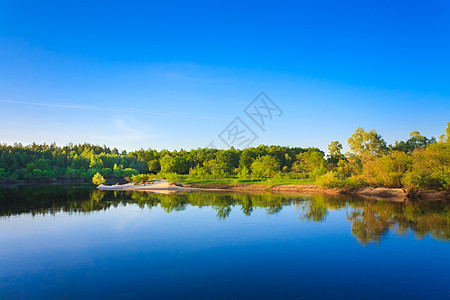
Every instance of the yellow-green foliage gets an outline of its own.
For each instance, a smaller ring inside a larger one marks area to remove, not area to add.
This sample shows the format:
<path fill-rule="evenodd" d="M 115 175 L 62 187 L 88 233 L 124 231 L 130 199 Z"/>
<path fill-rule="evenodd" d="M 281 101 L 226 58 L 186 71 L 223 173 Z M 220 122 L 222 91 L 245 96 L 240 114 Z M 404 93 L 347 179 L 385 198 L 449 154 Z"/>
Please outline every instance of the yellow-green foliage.
<path fill-rule="evenodd" d="M 131 181 L 136 184 L 140 183 L 144 183 L 148 181 L 152 178 L 152 175 L 148 174 L 139 174 L 137 175 L 132 175 L 131 177 Z"/>
<path fill-rule="evenodd" d="M 190 168 L 189 173 L 189 179 L 196 179 L 207 178 L 208 176 L 207 171 L 203 168 L 198 165 L 200 164 L 197 164 L 197 166 L 193 168 Z"/>
<path fill-rule="evenodd" d="M 412 157 L 404 152 L 398 151 L 394 151 L 382 157 L 374 157 L 368 160 L 363 163 L 363 172 L 365 177 L 367 181 L 370 185 L 381 185 L 389 187 L 402 187 L 402 179 L 405 173 L 410 169 L 412 161 Z"/>
<path fill-rule="evenodd" d="M 316 183 L 320 186 L 322 187 L 335 188 L 340 186 L 340 182 L 341 182 L 338 177 L 336 172 L 332 171 L 330 171 L 325 174 L 321 176 L 320 176 L 316 179 Z"/>
<path fill-rule="evenodd" d="M 101 185 L 101 184 L 105 183 L 105 180 L 102 175 L 98 172 L 93 176 L 92 180 L 93 184 L 97 185 Z"/>
<path fill-rule="evenodd" d="M 294 172 L 301 173 L 308 173 L 319 172 L 316 170 L 324 168 L 325 162 L 324 156 L 323 152 L 319 151 L 306 151 L 308 152 L 301 153 L 297 155 L 297 159 L 295 163 L 293 164 L 292 169 Z"/>
<path fill-rule="evenodd" d="M 402 180 L 402 182 L 405 186 L 421 188 L 439 189 L 443 188 L 446 189 L 450 189 L 450 143 L 445 142 L 441 142 L 429 146 L 425 149 L 419 149 L 415 150 L 412 156 L 412 165 L 411 169 Z"/>
<path fill-rule="evenodd" d="M 353 153 L 341 158 L 337 164 L 333 163 L 328 165 L 330 172 L 317 178 L 317 183 L 323 186 L 334 187 L 352 186 L 357 183 L 358 179 L 362 179 L 362 183 L 372 186 L 401 187 L 431 189 L 450 189 L 450 140 L 448 136 L 450 132 L 450 121 L 446 132 L 437 144 L 434 138 L 428 139 L 422 136 L 416 131 L 411 133 L 408 142 L 396 142 L 394 146 L 390 145 L 387 150 L 381 137 L 372 132 L 370 138 L 365 137 L 365 133 L 359 128 L 349 140 L 349 146 Z M 382 151 L 373 151 L 373 149 L 382 149 Z M 336 157 L 331 157 L 334 162 Z M 371 145 L 372 141 L 377 143 Z"/>
<path fill-rule="evenodd" d="M 212 178 L 223 178 L 227 176 L 228 175 L 225 162 L 220 160 L 221 159 L 215 158 L 217 159 L 213 159 L 206 161 L 203 168 L 206 173 Z"/>
<path fill-rule="evenodd" d="M 250 178 L 250 173 L 247 167 L 245 165 L 241 167 L 240 167 L 238 171 L 238 178 L 241 180 L 246 180 Z"/>
<path fill-rule="evenodd" d="M 255 160 L 251 165 L 251 167 L 252 173 L 255 178 L 267 177 L 267 178 L 271 177 L 277 173 L 280 169 L 280 165 L 279 164 L 275 158 L 269 155 L 265 155 L 267 156 L 260 157 Z"/>
<path fill-rule="evenodd" d="M 344 177 L 340 176 L 337 172 L 330 171 L 325 174 L 317 177 L 316 182 L 319 186 L 323 187 L 332 188 L 338 188 L 351 189 L 360 187 L 362 184 L 360 179 L 356 176 Z"/>
<path fill-rule="evenodd" d="M 163 176 L 165 179 L 167 181 L 174 184 L 178 183 L 180 180 L 180 175 L 179 175 L 175 173 L 165 173 L 167 174 L 163 174 Z"/>

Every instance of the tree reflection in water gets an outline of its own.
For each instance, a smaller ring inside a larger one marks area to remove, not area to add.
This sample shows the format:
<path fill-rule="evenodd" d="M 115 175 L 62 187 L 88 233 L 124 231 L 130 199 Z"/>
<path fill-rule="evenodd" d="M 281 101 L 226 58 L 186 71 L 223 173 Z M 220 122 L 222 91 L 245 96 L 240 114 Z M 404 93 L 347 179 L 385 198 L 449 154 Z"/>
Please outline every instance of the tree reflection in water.
<path fill-rule="evenodd" d="M 450 241 L 450 205 L 442 201 L 428 202 L 420 201 L 394 202 L 356 199 L 348 197 L 336 197 L 323 195 L 299 196 L 268 194 L 224 194 L 202 193 L 187 193 L 167 195 L 137 192 L 105 192 L 90 188 L 79 188 L 50 186 L 45 188 L 31 187 L 21 187 L 5 189 L 0 189 L 0 217 L 6 217 L 24 214 L 39 215 L 54 214 L 59 212 L 87 214 L 96 211 L 106 210 L 120 205 L 135 204 L 141 209 L 151 209 L 156 206 L 169 213 L 185 210 L 188 206 L 201 207 L 213 207 L 219 220 L 228 218 L 232 210 L 236 205 L 246 216 L 251 216 L 255 209 L 264 209 L 267 214 L 275 214 L 281 211 L 284 206 L 296 205 L 301 221 L 325 222 L 330 211 L 347 209 L 347 220 L 351 222 L 351 231 L 358 241 L 363 244 L 380 242 L 391 230 L 401 233 L 405 233 L 409 230 L 414 232 L 416 238 L 424 238 L 427 234 L 436 239 Z"/>

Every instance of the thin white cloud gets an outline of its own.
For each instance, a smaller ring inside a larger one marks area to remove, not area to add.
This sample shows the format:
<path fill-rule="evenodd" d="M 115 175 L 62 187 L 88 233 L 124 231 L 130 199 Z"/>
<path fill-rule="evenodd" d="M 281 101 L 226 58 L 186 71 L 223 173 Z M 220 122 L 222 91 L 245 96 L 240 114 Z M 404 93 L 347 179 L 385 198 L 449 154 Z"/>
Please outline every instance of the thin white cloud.
<path fill-rule="evenodd" d="M 142 124 L 134 119 L 127 119 L 129 120 L 121 119 L 116 119 L 113 121 L 116 129 L 122 134 L 124 134 L 130 137 L 137 138 L 147 138 L 148 134 L 141 128 L 143 128 Z"/>
<path fill-rule="evenodd" d="M 176 117 L 196 119 L 225 120 L 221 118 L 217 118 L 202 114 L 194 114 L 172 111 L 165 112 L 151 111 L 143 109 L 129 108 L 112 107 L 102 106 L 82 105 L 76 104 L 61 104 L 55 103 L 33 102 L 24 101 L 6 100 L 0 100 L 0 103 L 14 104 L 21 105 L 27 105 L 49 107 L 65 109 L 75 109 L 97 111 L 109 111 L 113 112 L 134 113 L 153 115 L 172 117 Z"/>
<path fill-rule="evenodd" d="M 94 139 L 97 143 L 109 145 L 113 145 L 116 147 L 129 150 L 134 148 L 137 149 L 143 145 L 151 144 L 153 140 L 157 139 L 159 137 L 160 133 L 152 128 L 147 124 L 141 122 L 133 118 L 116 117 L 103 125 L 98 131 L 100 134 L 93 135 L 89 136 Z"/>

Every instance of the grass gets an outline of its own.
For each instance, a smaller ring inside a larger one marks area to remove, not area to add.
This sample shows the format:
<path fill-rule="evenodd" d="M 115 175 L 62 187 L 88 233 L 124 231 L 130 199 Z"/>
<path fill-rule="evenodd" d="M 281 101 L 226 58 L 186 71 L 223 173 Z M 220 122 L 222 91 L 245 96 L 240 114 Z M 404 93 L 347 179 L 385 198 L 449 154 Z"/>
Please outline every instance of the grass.
<path fill-rule="evenodd" d="M 180 181 L 187 184 L 228 184 L 232 185 L 236 184 L 257 185 L 294 185 L 309 184 L 313 184 L 316 182 L 312 179 L 289 179 L 273 178 L 253 179 L 241 180 L 236 177 L 220 178 L 210 179 L 212 178 L 203 178 L 193 179 L 186 175 L 180 175 Z"/>

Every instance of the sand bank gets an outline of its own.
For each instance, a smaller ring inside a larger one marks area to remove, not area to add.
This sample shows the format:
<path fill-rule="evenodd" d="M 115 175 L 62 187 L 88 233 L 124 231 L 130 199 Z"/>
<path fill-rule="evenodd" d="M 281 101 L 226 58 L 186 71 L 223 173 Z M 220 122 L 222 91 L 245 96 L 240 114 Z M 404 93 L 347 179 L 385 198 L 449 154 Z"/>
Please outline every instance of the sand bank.
<path fill-rule="evenodd" d="M 223 189 L 219 189 L 211 188 L 207 189 L 203 188 L 187 187 L 174 185 L 163 180 L 159 180 L 161 181 L 156 181 L 152 183 L 142 184 L 137 184 L 131 183 L 120 185 L 115 185 L 111 186 L 101 185 L 96 188 L 104 191 L 132 191 L 149 192 L 166 194 L 170 194 L 178 192 L 204 191 L 224 191 Z"/>

